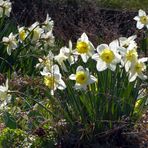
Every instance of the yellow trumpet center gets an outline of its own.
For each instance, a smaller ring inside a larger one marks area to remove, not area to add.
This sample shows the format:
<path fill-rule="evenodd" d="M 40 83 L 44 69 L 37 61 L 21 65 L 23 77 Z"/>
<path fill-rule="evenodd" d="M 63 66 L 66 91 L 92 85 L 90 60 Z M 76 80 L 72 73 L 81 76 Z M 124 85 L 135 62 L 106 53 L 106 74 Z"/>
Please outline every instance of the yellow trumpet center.
<path fill-rule="evenodd" d="M 40 34 L 38 30 L 36 29 L 34 29 L 33 32 L 33 40 L 38 40 L 40 38 Z"/>
<path fill-rule="evenodd" d="M 129 50 L 126 54 L 126 58 L 128 61 L 132 61 L 136 59 L 138 55 L 136 49 L 131 49 L 133 50 Z"/>
<path fill-rule="evenodd" d="M 44 79 L 44 84 L 51 89 L 54 89 L 54 86 L 56 82 L 54 76 L 45 76 Z"/>
<path fill-rule="evenodd" d="M 80 84 L 85 84 L 88 78 L 87 77 L 86 73 L 83 71 L 78 71 L 76 74 L 76 82 Z"/>
<path fill-rule="evenodd" d="M 47 67 L 51 67 L 53 64 L 53 60 L 48 59 L 50 58 L 45 57 L 45 59 L 43 59 L 43 64 Z"/>
<path fill-rule="evenodd" d="M 138 73 L 142 72 L 143 68 L 143 64 L 140 62 L 139 64 L 138 61 L 135 65 L 135 71 Z"/>
<path fill-rule="evenodd" d="M 146 16 L 141 16 L 140 18 L 140 22 L 143 24 L 148 24 L 148 17 Z"/>
<path fill-rule="evenodd" d="M 113 52 L 114 51 L 112 51 L 109 49 L 104 49 L 101 54 L 101 59 L 107 63 L 109 64 L 110 63 L 114 60 L 115 56 Z"/>
<path fill-rule="evenodd" d="M 88 52 L 89 50 L 89 46 L 86 42 L 82 42 L 78 41 L 76 47 L 76 51 L 77 49 L 78 53 L 83 54 Z"/>
<path fill-rule="evenodd" d="M 25 30 L 23 30 L 19 32 L 19 37 L 22 41 L 25 40 L 26 36 L 26 34 Z"/>

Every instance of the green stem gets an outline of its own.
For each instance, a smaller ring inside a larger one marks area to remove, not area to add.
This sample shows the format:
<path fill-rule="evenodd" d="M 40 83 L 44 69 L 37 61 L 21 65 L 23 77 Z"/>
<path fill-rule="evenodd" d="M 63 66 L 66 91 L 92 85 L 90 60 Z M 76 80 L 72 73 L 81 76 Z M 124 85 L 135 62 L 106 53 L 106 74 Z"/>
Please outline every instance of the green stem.
<path fill-rule="evenodd" d="M 56 117 L 58 116 L 53 113 L 42 104 L 35 99 L 33 98 L 30 100 L 32 100 L 38 104 L 40 106 L 50 113 L 52 115 L 55 117 Z M 29 97 L 27 95 L 21 92 L 17 91 L 10 91 L 10 93 L 14 93 L 22 95 L 26 97 Z"/>

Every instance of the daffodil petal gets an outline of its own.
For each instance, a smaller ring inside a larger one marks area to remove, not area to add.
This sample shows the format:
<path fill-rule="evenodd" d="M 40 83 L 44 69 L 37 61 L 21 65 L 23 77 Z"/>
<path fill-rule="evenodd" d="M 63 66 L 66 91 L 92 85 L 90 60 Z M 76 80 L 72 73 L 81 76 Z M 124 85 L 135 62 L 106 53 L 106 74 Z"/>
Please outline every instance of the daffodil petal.
<path fill-rule="evenodd" d="M 119 63 L 121 60 L 121 55 L 117 54 L 119 53 L 114 52 L 115 58 L 114 62 L 115 61 L 117 63 Z"/>
<path fill-rule="evenodd" d="M 112 41 L 109 45 L 110 49 L 113 49 L 111 50 L 116 51 L 119 46 L 119 44 L 118 40 L 116 40 Z"/>
<path fill-rule="evenodd" d="M 79 71 L 85 71 L 83 67 L 84 66 L 78 66 L 76 70 L 76 72 Z"/>
<path fill-rule="evenodd" d="M 90 84 L 96 82 L 97 80 L 97 78 L 93 77 L 95 76 L 90 75 L 90 79 L 88 83 Z"/>
<path fill-rule="evenodd" d="M 140 9 L 138 13 L 139 16 L 146 16 L 146 15 L 145 11 L 144 11 Z"/>
<path fill-rule="evenodd" d="M 83 87 L 83 86 L 77 83 L 76 83 L 74 87 L 76 89 L 82 89 Z"/>
<path fill-rule="evenodd" d="M 139 73 L 138 76 L 140 79 L 145 80 L 147 79 L 147 76 L 142 73 Z"/>
<path fill-rule="evenodd" d="M 97 63 L 96 67 L 98 71 L 103 71 L 107 69 L 107 64 L 100 59 L 97 61 Z"/>
<path fill-rule="evenodd" d="M 93 59 L 97 61 L 99 58 L 99 54 L 97 53 L 93 55 L 92 58 Z"/>
<path fill-rule="evenodd" d="M 59 66 L 57 65 L 53 65 L 52 68 L 51 73 L 58 74 L 60 73 Z"/>
<path fill-rule="evenodd" d="M 137 73 L 133 73 L 135 72 L 129 74 L 129 82 L 133 82 L 136 78 L 137 77 Z"/>
<path fill-rule="evenodd" d="M 136 26 L 138 29 L 142 29 L 144 26 L 145 25 L 140 22 L 137 22 Z"/>
<path fill-rule="evenodd" d="M 115 71 L 116 67 L 116 65 L 114 64 L 110 64 L 107 66 L 110 70 Z"/>
<path fill-rule="evenodd" d="M 88 35 L 87 37 L 86 33 L 83 33 L 81 36 L 81 41 L 89 42 L 88 41 Z"/>
<path fill-rule="evenodd" d="M 61 79 L 59 82 L 58 87 L 58 89 L 62 90 L 66 88 L 65 82 Z"/>
<path fill-rule="evenodd" d="M 74 80 L 76 80 L 76 75 L 75 74 L 71 74 L 69 77 L 69 79 Z"/>
<path fill-rule="evenodd" d="M 11 50 L 8 44 L 7 48 L 7 52 L 10 57 L 11 54 Z"/>
<path fill-rule="evenodd" d="M 97 49 L 98 54 L 99 53 L 103 51 L 105 49 L 110 47 L 106 44 L 102 44 L 98 46 Z"/>
<path fill-rule="evenodd" d="M 87 54 L 81 54 L 82 61 L 85 63 L 88 61 L 89 57 Z"/>
<path fill-rule="evenodd" d="M 134 36 L 130 36 L 128 39 L 133 41 L 134 40 L 137 38 L 137 35 L 132 35 Z"/>
<path fill-rule="evenodd" d="M 148 62 L 148 57 L 145 57 L 138 60 L 140 62 Z"/>
<path fill-rule="evenodd" d="M 141 19 L 139 18 L 141 17 L 137 16 L 133 18 L 135 19 L 133 20 L 139 21 Z"/>
<path fill-rule="evenodd" d="M 127 61 L 125 64 L 125 71 L 128 72 L 131 66 L 131 62 Z"/>

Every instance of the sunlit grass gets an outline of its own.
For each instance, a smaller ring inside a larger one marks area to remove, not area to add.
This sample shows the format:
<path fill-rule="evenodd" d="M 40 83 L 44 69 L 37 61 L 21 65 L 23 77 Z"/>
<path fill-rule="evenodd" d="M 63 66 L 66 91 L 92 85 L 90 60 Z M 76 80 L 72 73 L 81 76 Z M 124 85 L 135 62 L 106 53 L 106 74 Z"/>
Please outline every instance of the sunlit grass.
<path fill-rule="evenodd" d="M 123 9 L 136 10 L 141 9 L 148 10 L 148 1 L 146 0 L 141 0 L 143 1 L 139 0 L 124 0 L 126 1 L 122 0 L 96 0 L 97 4 L 102 7 L 109 8 L 114 8 L 118 9 L 122 8 Z"/>

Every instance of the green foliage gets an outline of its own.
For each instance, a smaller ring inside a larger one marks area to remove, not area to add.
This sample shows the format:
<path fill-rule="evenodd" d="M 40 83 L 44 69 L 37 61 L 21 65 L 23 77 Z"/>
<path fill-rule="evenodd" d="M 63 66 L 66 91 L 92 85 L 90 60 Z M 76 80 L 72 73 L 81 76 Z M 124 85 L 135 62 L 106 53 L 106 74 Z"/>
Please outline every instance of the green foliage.
<path fill-rule="evenodd" d="M 146 56 L 148 55 L 148 39 L 147 35 L 148 36 L 146 32 L 146 37 L 141 41 L 141 48 L 140 48 L 142 53 Z"/>
<path fill-rule="evenodd" d="M 3 115 L 3 120 L 6 126 L 12 129 L 16 129 L 17 125 L 16 126 L 16 121 L 12 115 L 7 112 L 6 111 Z"/>
<path fill-rule="evenodd" d="M 48 147 L 52 148 L 55 148 L 55 144 L 53 139 L 48 138 L 44 137 L 43 138 L 39 137 L 37 137 L 33 143 L 32 142 L 31 148 L 42 148 L 40 147 L 46 148 L 50 148 Z"/>
<path fill-rule="evenodd" d="M 6 49 L 4 45 L 4 43 L 3 45 L 1 41 L 0 43 L 0 50 L 1 48 L 0 57 L 0 62 L 1 64 L 0 69 L 1 73 L 4 73 L 9 71 L 9 72 L 13 70 L 12 63 L 13 65 L 14 59 L 13 57 L 9 57 L 6 51 Z M 16 32 L 16 25 L 13 19 L 9 19 L 5 17 L 1 17 L 3 18 L 0 18 L 0 39 L 2 42 L 2 38 L 5 36 L 7 36 L 12 32 Z"/>
<path fill-rule="evenodd" d="M 66 123 L 65 124 L 66 128 L 69 132 L 69 138 L 71 134 L 76 136 L 78 141 L 81 137 L 83 145 L 87 140 L 89 144 L 93 140 L 97 139 L 97 135 L 107 130 L 112 129 L 116 126 L 123 126 L 123 123 L 128 125 L 131 122 L 138 119 L 138 115 L 144 110 L 140 110 L 145 106 L 141 106 L 141 109 L 136 109 L 137 112 L 133 112 L 135 108 L 136 103 L 141 82 L 138 79 L 136 82 L 130 83 L 128 81 L 125 70 L 121 69 L 118 67 L 115 72 L 108 70 L 96 74 L 94 69 L 95 69 L 94 65 L 90 62 L 87 66 L 90 70 L 92 74 L 97 76 L 98 82 L 97 84 L 92 84 L 89 89 L 84 91 L 82 90 L 78 91 L 73 89 L 73 83 L 69 81 L 66 83 L 67 87 L 66 92 L 59 92 L 58 96 L 54 97 L 55 100 L 50 103 L 56 102 L 57 108 L 53 109 L 54 114 L 58 115 L 57 118 L 61 117 L 61 120 L 65 119 Z M 64 137 L 62 136 L 68 132 L 62 127 L 64 126 L 60 126 L 57 133 L 60 137 Z M 74 69 L 72 65 L 67 71 L 71 74 Z M 144 103 L 146 101 L 144 98 L 140 101 Z M 70 137 L 67 141 L 71 141 Z M 62 121 L 58 121 L 62 123 Z"/>
<path fill-rule="evenodd" d="M 5 148 L 14 148 L 18 147 L 19 148 L 23 147 L 24 142 L 27 136 L 24 132 L 25 131 L 23 131 L 19 129 L 15 129 L 5 128 L 0 135 L 0 147 Z"/>

